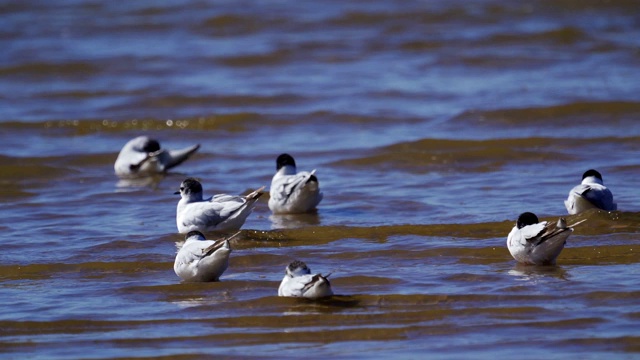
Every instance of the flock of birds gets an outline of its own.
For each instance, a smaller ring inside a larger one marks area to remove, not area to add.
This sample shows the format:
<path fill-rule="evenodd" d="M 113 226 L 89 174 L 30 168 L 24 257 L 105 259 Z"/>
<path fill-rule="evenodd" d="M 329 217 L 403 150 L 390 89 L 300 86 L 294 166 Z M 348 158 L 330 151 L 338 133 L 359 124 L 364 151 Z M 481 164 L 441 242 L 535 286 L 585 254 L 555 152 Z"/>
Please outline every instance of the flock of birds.
<path fill-rule="evenodd" d="M 207 240 L 203 232 L 231 232 L 239 230 L 255 207 L 257 201 L 263 193 L 264 186 L 244 196 L 220 194 L 204 199 L 202 184 L 194 178 L 186 178 L 176 193 L 182 196 L 177 205 L 176 220 L 178 231 L 186 235 L 184 244 L 179 249 L 174 264 L 174 271 L 182 280 L 192 282 L 217 281 L 227 268 L 231 251 L 230 240 L 240 232 L 219 241 Z M 507 237 L 507 247 L 514 259 L 520 263 L 531 265 L 554 265 L 574 227 L 585 220 L 569 225 L 563 217 L 556 222 L 539 221 L 534 213 L 526 212 L 519 215 L 517 222 Z M 276 172 L 272 179 L 269 195 L 268 207 L 275 214 L 297 214 L 315 211 L 323 196 L 315 172 L 297 171 L 295 160 L 290 154 L 281 154 L 276 160 Z M 162 149 L 158 141 L 145 136 L 140 136 L 129 141 L 120 152 L 114 166 L 116 175 L 122 178 L 132 178 L 161 174 L 185 161 L 199 149 L 199 145 L 177 150 Z M 278 291 L 278 296 L 316 299 L 334 295 L 327 275 L 313 274 L 304 262 L 296 260 L 288 265 Z M 594 208 L 610 211 L 618 210 L 611 191 L 603 184 L 602 175 L 592 168 L 583 174 L 581 183 L 571 190 L 565 203 L 568 213 L 572 215 Z"/>

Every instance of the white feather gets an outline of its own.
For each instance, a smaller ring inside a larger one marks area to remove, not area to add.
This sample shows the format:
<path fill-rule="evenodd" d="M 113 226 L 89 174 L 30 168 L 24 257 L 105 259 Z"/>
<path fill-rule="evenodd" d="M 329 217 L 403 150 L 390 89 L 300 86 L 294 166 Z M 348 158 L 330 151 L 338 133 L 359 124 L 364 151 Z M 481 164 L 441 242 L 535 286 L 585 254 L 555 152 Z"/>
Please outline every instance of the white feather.
<path fill-rule="evenodd" d="M 285 166 L 276 172 L 272 180 L 268 205 L 271 211 L 275 214 L 281 214 L 304 213 L 314 210 L 323 198 L 323 196 L 316 181 L 309 181 L 311 176 L 315 174 L 315 170 L 308 172 L 304 171 L 296 173 L 295 167 L 291 166 Z"/>
<path fill-rule="evenodd" d="M 177 253 L 174 264 L 174 270 L 177 275 L 184 280 L 190 282 L 217 281 L 227 268 L 230 254 L 232 250 L 227 238 L 222 245 L 212 240 L 205 240 L 203 236 L 196 236 L 188 238 Z M 217 250 L 207 253 L 207 249 L 215 245 L 221 246 Z"/>

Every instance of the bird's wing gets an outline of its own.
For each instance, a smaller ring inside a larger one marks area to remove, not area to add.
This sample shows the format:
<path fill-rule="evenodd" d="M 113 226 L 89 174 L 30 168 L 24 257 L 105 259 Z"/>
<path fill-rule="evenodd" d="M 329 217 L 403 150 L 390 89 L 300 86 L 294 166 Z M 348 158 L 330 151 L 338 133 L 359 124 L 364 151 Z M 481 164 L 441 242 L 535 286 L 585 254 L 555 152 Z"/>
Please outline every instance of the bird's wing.
<path fill-rule="evenodd" d="M 597 207 L 601 209 L 608 210 L 616 210 L 617 206 L 613 201 L 613 195 L 609 189 L 601 185 L 597 184 L 591 185 L 584 185 L 588 188 L 583 191 L 581 195 L 590 202 Z"/>
<path fill-rule="evenodd" d="M 214 243 L 206 247 L 201 249 L 201 256 L 204 257 L 209 256 L 214 253 L 225 245 L 226 240 L 222 240 L 214 241 Z"/>
<path fill-rule="evenodd" d="M 247 201 L 245 197 L 233 195 L 221 194 L 213 196 L 211 200 L 208 204 L 210 204 L 210 211 L 207 211 L 207 213 L 211 213 L 212 216 L 217 216 L 223 221 L 228 218 L 245 205 Z"/>
<path fill-rule="evenodd" d="M 548 222 L 544 221 L 536 224 L 528 225 L 520 229 L 520 233 L 522 238 L 528 242 L 533 243 L 537 242 L 545 230 L 545 226 L 546 228 Z"/>
<path fill-rule="evenodd" d="M 190 242 L 185 243 L 178 253 L 177 257 L 178 257 L 181 263 L 188 264 L 199 260 L 208 255 L 204 250 L 217 244 L 212 240 L 202 240 L 204 241 Z"/>
<path fill-rule="evenodd" d="M 537 239 L 536 245 L 538 245 L 542 243 L 560 233 L 567 231 L 572 231 L 566 227 L 566 223 L 564 228 L 562 228 L 558 227 L 556 222 L 547 222 L 547 223 L 544 228 L 544 230 L 538 237 L 538 241 Z"/>
<path fill-rule="evenodd" d="M 182 215 L 182 222 L 185 227 L 195 226 L 199 228 L 205 228 L 215 226 L 225 220 L 229 216 L 222 216 L 225 212 L 225 203 L 215 202 L 200 202 L 189 204 L 189 206 L 184 209 Z"/>
<path fill-rule="evenodd" d="M 592 187 L 588 184 L 580 184 L 571 189 L 571 193 L 578 196 L 584 196 L 584 193 L 588 192 L 591 188 Z"/>
<path fill-rule="evenodd" d="M 210 245 L 206 246 L 206 247 L 201 249 L 202 256 L 208 256 L 214 253 L 219 249 L 225 247 L 230 251 L 231 251 L 231 249 L 229 241 L 237 236 L 242 232 L 239 231 L 234 234 L 225 238 L 215 241 Z"/>
<path fill-rule="evenodd" d="M 315 284 L 317 282 L 324 277 L 320 274 L 316 274 L 311 277 L 311 278 L 304 286 L 302 290 L 302 292 L 303 294 L 310 290 Z"/>
<path fill-rule="evenodd" d="M 186 160 L 201 147 L 197 144 L 192 146 L 182 149 L 164 151 L 158 155 L 160 162 L 163 166 L 165 171 L 166 170 L 170 169 L 180 164 Z"/>
<path fill-rule="evenodd" d="M 288 279 L 283 285 L 283 289 L 282 290 L 283 296 L 302 297 L 304 293 L 303 289 L 304 289 L 307 284 L 313 279 L 313 275 L 304 275 L 298 276 Z"/>
<path fill-rule="evenodd" d="M 304 186 L 315 172 L 315 170 L 311 172 L 300 172 L 294 175 L 288 175 L 284 176 L 274 179 L 271 189 L 271 197 L 284 203 L 286 203 L 294 192 Z"/>
<path fill-rule="evenodd" d="M 533 262 L 537 264 L 554 264 L 556 258 L 563 249 L 567 239 L 573 231 L 573 228 L 566 226 L 566 223 L 563 218 L 560 222 L 549 222 L 545 227 L 543 233 L 539 235 L 531 248 L 530 256 Z"/>

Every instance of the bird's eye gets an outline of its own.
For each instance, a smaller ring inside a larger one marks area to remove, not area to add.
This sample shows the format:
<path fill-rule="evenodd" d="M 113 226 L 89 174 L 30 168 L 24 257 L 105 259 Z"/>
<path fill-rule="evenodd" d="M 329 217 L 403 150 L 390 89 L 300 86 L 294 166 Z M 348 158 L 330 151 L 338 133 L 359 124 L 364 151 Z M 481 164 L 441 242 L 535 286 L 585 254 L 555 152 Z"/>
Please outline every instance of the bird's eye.
<path fill-rule="evenodd" d="M 180 187 L 180 191 L 184 191 L 184 187 Z"/>

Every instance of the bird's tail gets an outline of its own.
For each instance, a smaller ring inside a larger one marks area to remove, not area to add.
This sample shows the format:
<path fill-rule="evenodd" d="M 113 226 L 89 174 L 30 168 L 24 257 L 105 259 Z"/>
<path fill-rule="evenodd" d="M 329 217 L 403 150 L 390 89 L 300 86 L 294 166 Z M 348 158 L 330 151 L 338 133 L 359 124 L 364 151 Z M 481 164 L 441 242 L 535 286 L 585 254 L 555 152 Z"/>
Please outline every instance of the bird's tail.
<path fill-rule="evenodd" d="M 264 192 L 263 191 L 266 187 L 267 186 L 263 186 L 258 189 L 252 192 L 245 196 L 245 199 L 250 202 L 255 202 L 259 197 L 263 195 Z"/>
<path fill-rule="evenodd" d="M 583 220 L 577 222 L 568 226 L 568 227 L 572 228 L 586 221 L 587 221 L 587 219 L 583 219 Z"/>
<path fill-rule="evenodd" d="M 232 251 L 229 241 L 237 236 L 242 232 L 240 231 L 239 231 L 234 234 L 225 238 L 220 239 L 210 246 L 202 250 L 202 257 L 207 256 L 211 254 L 217 250 L 221 248 L 225 248 L 229 251 Z"/>

